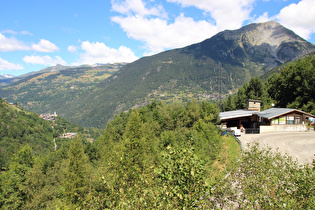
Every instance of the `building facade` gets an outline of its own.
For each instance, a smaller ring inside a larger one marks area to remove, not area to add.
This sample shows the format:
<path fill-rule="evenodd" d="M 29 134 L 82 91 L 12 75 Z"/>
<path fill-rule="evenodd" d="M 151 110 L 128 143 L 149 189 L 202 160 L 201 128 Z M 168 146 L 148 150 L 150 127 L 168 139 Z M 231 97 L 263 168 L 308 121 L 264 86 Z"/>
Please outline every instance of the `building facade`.
<path fill-rule="evenodd" d="M 237 110 L 225 112 L 221 112 L 220 115 L 221 127 L 224 129 L 228 128 L 239 129 L 244 129 L 246 133 L 260 133 L 276 131 L 304 131 L 308 130 L 308 126 L 309 122 L 315 116 L 310 114 L 296 109 L 280 108 L 273 108 L 262 111 L 260 111 L 260 101 L 256 100 L 249 100 L 247 103 L 247 110 Z"/>

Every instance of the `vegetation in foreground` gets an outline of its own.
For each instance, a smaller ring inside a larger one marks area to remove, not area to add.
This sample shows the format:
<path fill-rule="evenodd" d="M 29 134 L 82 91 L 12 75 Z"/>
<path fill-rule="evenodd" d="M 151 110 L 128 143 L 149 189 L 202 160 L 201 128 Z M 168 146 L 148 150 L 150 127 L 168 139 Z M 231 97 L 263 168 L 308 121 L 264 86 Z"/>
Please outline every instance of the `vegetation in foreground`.
<path fill-rule="evenodd" d="M 206 102 L 199 103 L 191 102 L 185 106 L 179 103 L 167 104 L 153 102 L 145 107 L 127 112 L 123 112 L 110 121 L 103 134 L 95 143 L 88 143 L 80 137 L 62 142 L 60 147 L 56 151 L 52 150 L 45 155 L 37 155 L 31 145 L 22 146 L 12 157 L 6 170 L 1 172 L 0 207 L 6 209 L 104 209 L 108 208 L 124 209 L 128 208 L 145 209 L 187 209 L 199 206 L 205 208 L 261 208 L 272 209 L 276 208 L 313 209 L 315 201 L 314 185 L 315 175 L 314 167 L 308 166 L 299 166 L 291 158 L 274 153 L 269 149 L 260 149 L 256 144 L 242 156 L 239 168 L 235 168 L 239 153 L 238 145 L 230 136 L 221 136 L 216 124 L 218 120 L 219 110 L 217 106 Z M 223 179 L 232 169 L 236 169 L 229 178 Z"/>
<path fill-rule="evenodd" d="M 46 156 L 38 156 L 34 154 L 31 145 L 23 146 L 16 152 L 11 160 L 7 169 L 1 173 L 1 194 L 0 204 L 2 208 L 26 208 L 30 209 L 45 208 L 84 208 L 88 209 L 121 208 L 182 208 L 189 207 L 195 199 L 199 197 L 225 175 L 224 169 L 229 170 L 225 165 L 216 162 L 221 157 L 222 144 L 227 137 L 221 137 L 216 126 L 219 112 L 217 105 L 204 102 L 200 104 L 193 102 L 189 103 L 185 106 L 181 103 L 169 105 L 154 102 L 139 109 L 121 113 L 110 122 L 102 135 L 96 142 L 91 144 L 84 142 L 78 137 L 71 141 L 66 141 L 55 151 L 51 150 Z M 225 155 L 225 159 L 233 158 Z M 220 173 L 215 169 L 220 167 Z"/>
<path fill-rule="evenodd" d="M 208 209 L 220 208 L 231 209 L 315 209 L 315 163 L 313 160 L 313 165 L 300 165 L 289 156 L 285 155 L 281 155 L 278 151 L 274 152 L 271 148 L 262 148 L 256 143 L 247 150 L 244 153 L 238 169 L 214 191 L 211 194 L 208 198 L 198 202 L 199 206 Z"/>

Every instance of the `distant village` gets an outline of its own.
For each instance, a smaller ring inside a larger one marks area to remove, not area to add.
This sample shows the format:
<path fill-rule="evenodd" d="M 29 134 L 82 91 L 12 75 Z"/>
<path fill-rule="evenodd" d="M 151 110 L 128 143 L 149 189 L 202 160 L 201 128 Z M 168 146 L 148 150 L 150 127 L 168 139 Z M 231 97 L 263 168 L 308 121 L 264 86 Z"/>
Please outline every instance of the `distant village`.
<path fill-rule="evenodd" d="M 54 118 L 58 116 L 55 111 L 54 114 L 40 114 L 40 117 L 45 120 L 52 121 L 54 121 L 56 119 Z"/>
<path fill-rule="evenodd" d="M 53 121 L 54 122 L 56 117 L 58 116 L 56 112 L 52 113 L 54 114 L 40 114 L 40 117 L 45 120 L 49 121 Z M 67 132 L 58 137 L 61 138 L 67 138 L 71 139 L 75 137 L 76 137 L 77 134 L 73 132 Z M 57 125 L 53 123 L 53 127 L 55 125 Z"/>

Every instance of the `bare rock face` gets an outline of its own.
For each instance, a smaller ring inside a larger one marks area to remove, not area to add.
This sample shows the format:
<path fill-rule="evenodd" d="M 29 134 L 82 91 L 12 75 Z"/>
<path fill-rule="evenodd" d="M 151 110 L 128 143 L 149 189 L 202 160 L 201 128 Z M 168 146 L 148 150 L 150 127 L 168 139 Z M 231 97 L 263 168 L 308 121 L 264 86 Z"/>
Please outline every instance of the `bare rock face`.
<path fill-rule="evenodd" d="M 235 64 L 238 62 L 246 65 L 246 62 L 258 62 L 269 68 L 272 68 L 286 62 L 297 59 L 299 57 L 315 51 L 315 45 L 308 42 L 297 35 L 292 31 L 286 28 L 274 21 L 262 23 L 256 23 L 245 26 L 237 30 L 227 30 L 219 33 L 211 38 L 192 46 L 188 47 L 196 52 L 196 54 L 200 54 L 200 57 L 205 55 L 223 63 L 228 63 Z"/>
<path fill-rule="evenodd" d="M 243 33 L 243 37 L 247 37 L 248 38 L 248 42 L 253 46 L 259 46 L 264 44 L 268 44 L 269 45 L 274 49 L 278 48 L 283 42 L 293 42 L 297 40 L 302 41 L 302 39 L 294 34 L 293 32 L 285 28 L 276 22 L 275 21 L 271 21 L 269 22 L 258 24 L 253 24 L 243 28 L 244 29 L 239 31 L 244 31 Z"/>
<path fill-rule="evenodd" d="M 237 43 L 243 49 L 245 54 L 255 60 L 259 61 L 263 61 L 264 64 L 269 67 L 274 67 L 278 65 L 295 59 L 301 56 L 315 51 L 315 46 L 303 39 L 297 35 L 292 31 L 284 27 L 278 23 L 274 21 L 263 23 L 251 24 L 240 29 L 235 31 L 225 31 L 221 33 L 226 33 L 225 38 L 230 39 Z"/>

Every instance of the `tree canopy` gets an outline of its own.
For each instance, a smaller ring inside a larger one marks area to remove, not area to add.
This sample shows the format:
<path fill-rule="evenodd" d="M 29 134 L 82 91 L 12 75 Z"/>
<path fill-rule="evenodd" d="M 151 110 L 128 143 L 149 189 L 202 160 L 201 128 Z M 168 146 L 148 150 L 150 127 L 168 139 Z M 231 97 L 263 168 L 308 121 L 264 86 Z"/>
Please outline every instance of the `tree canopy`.
<path fill-rule="evenodd" d="M 264 83 L 259 77 L 252 78 L 248 83 L 244 83 L 242 87 L 239 88 L 236 94 L 228 96 L 224 102 L 224 106 L 226 111 L 238 109 L 244 109 L 246 104 L 246 99 L 257 99 L 262 101 L 262 108 L 265 109 L 270 108 L 274 103 L 274 106 L 278 107 L 299 109 L 312 114 L 315 114 L 315 55 L 310 55 L 306 57 L 285 65 L 279 73 L 275 73 L 269 76 Z"/>

